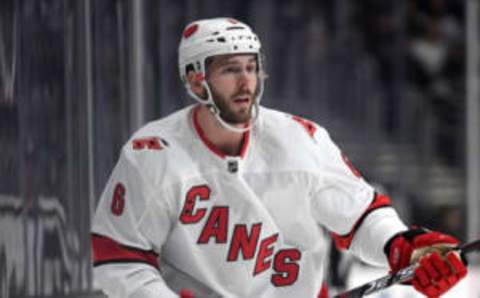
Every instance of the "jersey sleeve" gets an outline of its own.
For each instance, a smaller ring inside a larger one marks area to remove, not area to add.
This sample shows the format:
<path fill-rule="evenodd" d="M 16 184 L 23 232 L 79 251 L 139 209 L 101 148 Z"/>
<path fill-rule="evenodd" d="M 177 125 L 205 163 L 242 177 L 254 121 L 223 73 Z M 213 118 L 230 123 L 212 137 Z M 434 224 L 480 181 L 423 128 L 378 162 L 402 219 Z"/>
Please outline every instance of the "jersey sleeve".
<path fill-rule="evenodd" d="M 144 170 L 134 153 L 124 148 L 117 164 L 112 173 L 101 197 L 93 220 L 91 241 L 93 250 L 94 278 L 96 285 L 102 289 L 109 297 L 178 297 L 166 285 L 160 274 L 159 255 L 163 244 L 168 235 L 171 223 L 169 207 L 166 200 L 162 200 L 162 196 L 167 194 L 156 193 L 155 189 L 144 175 Z"/>
<path fill-rule="evenodd" d="M 334 143 L 324 129 L 319 129 L 314 137 L 318 146 L 318 156 L 319 169 L 317 185 L 312 196 L 312 212 L 317 221 L 330 231 L 338 249 L 349 249 L 356 255 L 367 262 L 381 265 L 385 264 L 386 259 L 383 253 L 383 247 L 387 240 L 397 233 L 404 230 L 405 226 L 391 206 L 390 199 L 386 196 L 377 193 L 363 178 L 360 173 Z"/>
<path fill-rule="evenodd" d="M 366 262 L 373 265 L 388 267 L 388 260 L 384 252 L 384 248 L 389 239 L 398 233 L 408 229 L 406 225 L 401 221 L 394 209 L 390 207 L 391 208 L 379 208 L 368 214 L 355 231 L 349 250 Z"/>

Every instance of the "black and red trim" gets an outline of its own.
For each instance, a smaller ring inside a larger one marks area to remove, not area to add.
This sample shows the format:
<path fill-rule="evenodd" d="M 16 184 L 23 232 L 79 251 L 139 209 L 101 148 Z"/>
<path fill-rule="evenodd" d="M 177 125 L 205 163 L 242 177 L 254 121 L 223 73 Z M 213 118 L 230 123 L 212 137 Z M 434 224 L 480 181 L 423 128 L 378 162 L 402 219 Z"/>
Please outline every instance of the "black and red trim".
<path fill-rule="evenodd" d="M 93 233 L 91 236 L 92 249 L 93 253 L 93 265 L 98 266 L 110 263 L 130 263 L 134 262 L 145 263 L 159 269 L 158 254 L 151 250 L 144 250 L 129 246 L 123 245 L 108 237 Z"/>
<path fill-rule="evenodd" d="M 362 224 L 367 216 L 372 212 L 378 209 L 391 206 L 391 201 L 389 197 L 381 194 L 375 193 L 373 201 L 355 224 L 352 229 L 348 234 L 344 235 L 339 235 L 331 232 L 331 235 L 335 242 L 337 249 L 342 250 L 349 248 L 353 240 L 353 238 L 356 232 Z"/>
<path fill-rule="evenodd" d="M 198 112 L 200 108 L 200 104 L 193 109 L 193 122 L 194 128 L 201 140 L 206 146 L 208 149 L 218 156 L 223 159 L 227 156 L 224 152 L 209 140 L 200 125 L 198 121 Z M 250 137 L 250 131 L 246 131 L 243 135 L 242 145 L 239 156 L 242 158 L 245 156 L 248 148 Z"/>

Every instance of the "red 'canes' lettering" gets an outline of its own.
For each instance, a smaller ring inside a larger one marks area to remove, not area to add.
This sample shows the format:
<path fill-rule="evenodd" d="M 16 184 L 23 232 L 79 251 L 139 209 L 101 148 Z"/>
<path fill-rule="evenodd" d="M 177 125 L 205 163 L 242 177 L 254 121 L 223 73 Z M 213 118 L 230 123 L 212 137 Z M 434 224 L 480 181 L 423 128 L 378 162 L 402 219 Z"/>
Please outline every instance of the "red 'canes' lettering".
<path fill-rule="evenodd" d="M 206 212 L 206 208 L 199 208 L 194 212 L 196 202 L 198 198 L 202 201 L 209 200 L 211 191 L 207 185 L 201 185 L 193 187 L 188 191 L 180 217 L 180 221 L 185 224 L 191 224 L 199 222 L 204 216 Z"/>
<path fill-rule="evenodd" d="M 262 240 L 257 256 L 256 261 L 254 272 L 254 276 L 268 269 L 271 265 L 271 259 L 265 260 L 273 254 L 273 249 L 272 245 L 276 242 L 278 237 L 278 233 L 277 233 Z"/>
<path fill-rule="evenodd" d="M 273 268 L 277 273 L 273 274 L 271 278 L 271 282 L 277 287 L 286 286 L 290 285 L 296 282 L 299 272 L 299 266 L 296 262 L 300 260 L 302 254 L 296 249 L 285 249 L 280 251 L 276 253 L 274 260 Z"/>
<path fill-rule="evenodd" d="M 236 225 L 233 234 L 228 255 L 227 261 L 231 262 L 233 261 L 237 261 L 239 256 L 239 252 L 241 251 L 243 255 L 244 260 L 252 259 L 254 257 L 261 229 L 262 223 L 257 223 L 252 226 L 249 235 L 247 231 L 247 225 L 243 224 Z"/>
<path fill-rule="evenodd" d="M 228 225 L 228 207 L 222 206 L 220 207 L 215 207 L 211 210 L 210 215 L 199 237 L 198 242 L 200 244 L 204 244 L 208 243 L 211 237 L 215 238 L 216 243 L 227 243 Z"/>
<path fill-rule="evenodd" d="M 262 223 L 246 224 L 237 224 L 234 226 L 233 233 L 229 234 L 229 206 L 211 206 L 207 208 L 196 208 L 195 204 L 199 201 L 205 201 L 210 199 L 211 191 L 207 185 L 198 185 L 193 187 L 187 192 L 183 208 L 180 217 L 180 221 L 184 224 L 196 224 L 206 217 L 206 219 L 197 241 L 198 245 L 208 244 L 213 237 L 215 244 L 228 245 L 226 260 L 229 262 L 235 262 L 240 260 L 240 253 L 243 260 L 255 260 L 254 264 L 253 277 L 272 268 L 271 282 L 273 286 L 279 287 L 290 286 L 296 282 L 300 273 L 300 266 L 298 262 L 301 258 L 301 252 L 297 249 L 284 249 L 278 250 L 274 255 L 275 245 L 279 237 L 278 233 L 273 234 L 266 238 L 260 239 L 262 232 Z"/>

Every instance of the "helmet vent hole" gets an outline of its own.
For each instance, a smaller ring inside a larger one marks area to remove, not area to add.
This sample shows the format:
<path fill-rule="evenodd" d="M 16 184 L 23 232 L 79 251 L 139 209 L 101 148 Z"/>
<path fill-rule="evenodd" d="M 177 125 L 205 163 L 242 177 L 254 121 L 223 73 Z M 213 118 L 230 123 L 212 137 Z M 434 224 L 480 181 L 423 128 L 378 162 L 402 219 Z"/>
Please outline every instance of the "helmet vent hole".
<path fill-rule="evenodd" d="M 235 45 L 234 48 L 234 50 L 238 50 L 238 46 Z"/>
<path fill-rule="evenodd" d="M 243 30 L 244 28 L 240 26 L 234 26 L 226 28 L 226 30 Z"/>
<path fill-rule="evenodd" d="M 216 39 L 218 40 L 216 41 L 220 42 L 224 42 L 225 44 L 226 40 L 224 37 L 220 37 Z"/>

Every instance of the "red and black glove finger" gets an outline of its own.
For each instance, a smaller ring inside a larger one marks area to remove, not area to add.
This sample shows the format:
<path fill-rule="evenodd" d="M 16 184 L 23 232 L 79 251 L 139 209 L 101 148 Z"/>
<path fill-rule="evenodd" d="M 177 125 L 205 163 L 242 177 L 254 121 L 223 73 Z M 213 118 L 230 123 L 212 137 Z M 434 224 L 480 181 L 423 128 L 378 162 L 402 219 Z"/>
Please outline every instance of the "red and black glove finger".
<path fill-rule="evenodd" d="M 411 264 L 413 260 L 412 257 L 415 251 L 419 251 L 423 249 L 427 249 L 434 246 L 447 248 L 456 246 L 460 243 L 457 239 L 451 236 L 437 232 L 421 228 L 416 228 L 398 234 L 390 239 L 385 246 L 384 251 L 388 259 L 389 264 L 392 271 L 395 272 Z"/>
<path fill-rule="evenodd" d="M 465 265 L 455 252 L 451 252 L 447 254 L 446 259 L 444 259 L 437 253 L 435 252 L 431 254 L 423 257 L 419 260 L 419 265 L 415 270 L 415 274 L 412 283 L 416 290 L 430 298 L 434 298 L 439 297 L 450 289 L 466 276 L 467 272 L 467 269 Z"/>

